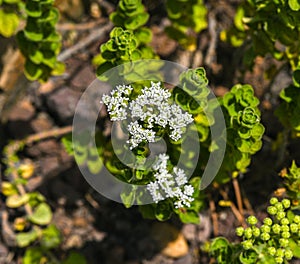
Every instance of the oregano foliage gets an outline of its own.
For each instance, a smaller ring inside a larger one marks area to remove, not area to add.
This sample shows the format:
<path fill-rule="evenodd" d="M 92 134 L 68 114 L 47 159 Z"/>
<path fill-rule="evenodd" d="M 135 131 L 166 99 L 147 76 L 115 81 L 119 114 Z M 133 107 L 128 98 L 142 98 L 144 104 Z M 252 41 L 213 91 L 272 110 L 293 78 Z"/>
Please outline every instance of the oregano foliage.
<path fill-rule="evenodd" d="M 283 125 L 292 132 L 293 136 L 300 137 L 300 114 L 299 116 L 300 110 L 300 66 L 293 72 L 293 84 L 289 85 L 287 88 L 283 89 L 280 93 L 280 97 L 282 100 L 279 106 L 276 110 L 276 114 Z"/>
<path fill-rule="evenodd" d="M 20 22 L 20 15 L 17 14 L 19 13 L 22 8 L 23 4 L 21 0 L 0 0 L 0 34 L 5 37 L 10 37 L 14 35 L 17 29 Z"/>
<path fill-rule="evenodd" d="M 242 1 L 238 7 L 234 20 L 234 26 L 227 31 L 223 31 L 221 34 L 221 39 L 228 41 L 234 46 L 238 47 L 245 43 L 246 47 L 246 52 L 244 56 L 244 63 L 248 66 L 252 67 L 256 56 L 264 56 L 270 53 L 275 59 L 284 60 L 289 62 L 293 70 L 295 70 L 299 64 L 300 55 L 299 50 L 300 14 L 300 5 L 298 0 L 292 0 L 272 1 L 274 0 L 260 1 L 248 0 L 246 1 Z"/>
<path fill-rule="evenodd" d="M 58 61 L 57 60 L 57 56 L 61 48 L 61 36 L 55 31 L 55 26 L 59 18 L 59 12 L 53 5 L 54 0 L 40 0 L 42 1 L 26 0 L 25 10 L 27 17 L 25 29 L 17 33 L 17 39 L 20 50 L 26 59 L 25 66 L 25 75 L 30 80 L 38 80 L 44 82 L 52 75 L 56 75 L 61 74 L 64 70 L 64 64 Z"/>
<path fill-rule="evenodd" d="M 166 6 L 168 17 L 171 20 L 172 24 L 166 28 L 166 31 L 170 37 L 176 40 L 180 45 L 189 50 L 194 51 L 197 47 L 196 40 L 197 42 L 197 34 L 203 30 L 207 28 L 207 19 L 206 17 L 207 13 L 207 9 L 204 4 L 202 0 L 169 0 L 166 2 Z"/>
<path fill-rule="evenodd" d="M 149 15 L 146 11 L 144 6 L 140 0 L 120 0 L 115 12 L 111 13 L 110 19 L 116 27 L 112 30 L 110 35 L 111 39 L 118 36 L 124 40 L 124 39 L 128 38 L 128 44 L 131 43 L 128 51 L 138 50 L 139 56 L 136 52 L 130 58 L 127 53 L 126 59 L 122 53 L 121 56 L 121 60 L 111 64 L 109 62 L 105 63 L 109 58 L 104 54 L 102 54 L 105 50 L 116 51 L 116 49 L 111 47 L 117 45 L 110 45 L 114 42 L 110 40 L 107 45 L 103 45 L 103 51 L 101 47 L 101 53 L 93 58 L 93 63 L 99 66 L 98 71 L 99 75 L 106 70 L 111 68 L 122 63 L 134 60 L 141 59 L 159 59 L 159 56 L 155 53 L 153 49 L 149 44 L 152 40 L 152 31 L 148 28 L 145 25 L 149 19 Z M 127 45 L 124 41 L 123 43 L 123 48 Z M 111 33 L 114 31 L 114 34 Z M 122 29 L 123 31 L 119 30 Z"/>
<path fill-rule="evenodd" d="M 261 123 L 260 112 L 258 108 L 259 101 L 257 97 L 255 97 L 253 88 L 249 85 L 236 84 L 220 101 L 223 109 L 227 130 L 227 144 L 225 156 L 221 168 L 216 177 L 216 181 L 221 183 L 228 182 L 232 176 L 236 176 L 240 173 L 244 173 L 251 162 L 251 156 L 261 149 L 262 145 L 262 137 L 265 131 L 264 127 Z"/>

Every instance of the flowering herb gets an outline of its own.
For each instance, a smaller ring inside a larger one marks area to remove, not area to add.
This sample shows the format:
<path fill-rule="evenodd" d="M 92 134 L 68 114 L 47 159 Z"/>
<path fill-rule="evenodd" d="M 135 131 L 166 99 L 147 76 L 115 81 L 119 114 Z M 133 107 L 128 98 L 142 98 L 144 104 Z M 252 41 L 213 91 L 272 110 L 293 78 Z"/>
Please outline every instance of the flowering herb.
<path fill-rule="evenodd" d="M 160 154 L 156 163 L 153 165 L 155 181 L 147 184 L 147 188 L 153 198 L 156 203 L 165 199 L 165 197 L 170 198 L 174 198 L 175 200 L 174 204 L 175 208 L 190 207 L 190 203 L 195 199 L 192 196 L 194 192 L 193 186 L 186 184 L 188 180 L 183 170 L 177 167 L 173 167 L 172 175 L 167 169 L 167 163 L 169 159 L 169 156 L 165 154 Z"/>
<path fill-rule="evenodd" d="M 140 94 L 131 100 L 133 90 L 133 86 L 119 85 L 108 95 L 103 95 L 102 102 L 106 105 L 111 121 L 121 121 L 127 118 L 131 120 L 127 126 L 127 130 L 129 134 L 129 138 L 126 142 L 131 150 L 138 148 L 139 146 L 153 142 L 158 138 L 164 135 L 169 135 L 170 139 L 177 141 L 181 138 L 187 125 L 193 121 L 192 115 L 183 111 L 180 107 L 171 101 L 171 92 L 161 87 L 161 82 L 156 83 L 151 82 L 151 87 L 145 87 L 141 90 Z M 153 171 L 152 176 L 154 180 L 147 183 L 147 189 L 151 195 L 155 204 L 168 198 L 173 199 L 175 209 L 186 207 L 190 207 L 190 203 L 195 199 L 192 196 L 194 192 L 194 188 L 188 184 L 188 179 L 183 170 L 175 166 L 170 171 L 167 167 L 167 163 L 170 163 L 168 154 L 159 154 L 157 161 L 151 166 Z"/>
<path fill-rule="evenodd" d="M 161 82 L 155 83 L 151 82 L 151 87 L 146 87 L 142 90 L 140 95 L 129 103 L 130 97 L 130 92 L 134 89 L 130 86 L 117 86 L 116 90 L 112 91 L 110 96 L 104 95 L 102 99 L 103 103 L 107 106 L 111 121 L 124 120 L 129 115 L 133 120 L 127 127 L 130 137 L 127 143 L 129 143 L 131 149 L 135 148 L 142 142 L 154 142 L 156 133 L 155 130 L 165 130 L 165 133 L 168 132 L 171 139 L 177 141 L 181 138 L 186 126 L 194 120 L 191 115 L 183 112 L 179 106 L 169 101 L 171 94 L 168 90 L 161 88 Z M 134 119 L 139 118 L 139 121 Z"/>

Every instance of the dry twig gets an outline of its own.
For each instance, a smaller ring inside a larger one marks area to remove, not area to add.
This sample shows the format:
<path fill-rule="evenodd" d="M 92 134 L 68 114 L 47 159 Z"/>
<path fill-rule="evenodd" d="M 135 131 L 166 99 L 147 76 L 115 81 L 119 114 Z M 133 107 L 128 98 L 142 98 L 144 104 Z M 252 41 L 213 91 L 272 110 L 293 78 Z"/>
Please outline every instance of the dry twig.
<path fill-rule="evenodd" d="M 65 50 L 59 54 L 57 58 L 59 62 L 60 61 L 64 61 L 82 50 L 86 47 L 93 43 L 95 41 L 102 37 L 113 28 L 113 24 L 110 22 L 109 22 L 102 27 L 101 28 L 92 30 L 90 34 L 85 38 L 73 46 Z"/>
<path fill-rule="evenodd" d="M 237 178 L 233 178 L 232 181 L 233 185 L 236 198 L 239 211 L 241 215 L 244 215 L 243 208 L 243 203 L 240 189 L 239 184 Z"/>

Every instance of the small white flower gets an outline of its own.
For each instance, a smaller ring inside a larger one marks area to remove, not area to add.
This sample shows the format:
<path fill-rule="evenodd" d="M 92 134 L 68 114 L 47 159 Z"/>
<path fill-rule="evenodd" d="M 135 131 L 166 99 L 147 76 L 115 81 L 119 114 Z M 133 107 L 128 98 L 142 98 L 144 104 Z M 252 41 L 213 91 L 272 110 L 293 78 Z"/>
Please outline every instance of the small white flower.
<path fill-rule="evenodd" d="M 187 178 L 183 170 L 177 167 L 173 167 L 175 168 L 173 170 L 176 176 L 175 178 L 176 180 L 176 184 L 177 182 L 178 186 L 181 186 L 187 183 Z"/>
<path fill-rule="evenodd" d="M 187 185 L 188 180 L 183 170 L 177 167 L 174 167 L 172 173 L 167 171 L 167 163 L 169 159 L 169 156 L 165 154 L 159 154 L 158 159 L 153 165 L 152 167 L 155 171 L 154 175 L 155 181 L 148 184 L 147 188 L 152 196 L 153 201 L 157 202 L 157 193 L 159 192 L 161 200 L 168 198 L 174 198 L 175 200 L 174 204 L 175 208 L 190 207 L 191 203 L 194 199 L 192 196 L 194 192 L 194 188 L 190 185 Z M 166 196 L 162 199 L 162 193 Z M 153 189 L 155 185 L 155 193 Z"/>

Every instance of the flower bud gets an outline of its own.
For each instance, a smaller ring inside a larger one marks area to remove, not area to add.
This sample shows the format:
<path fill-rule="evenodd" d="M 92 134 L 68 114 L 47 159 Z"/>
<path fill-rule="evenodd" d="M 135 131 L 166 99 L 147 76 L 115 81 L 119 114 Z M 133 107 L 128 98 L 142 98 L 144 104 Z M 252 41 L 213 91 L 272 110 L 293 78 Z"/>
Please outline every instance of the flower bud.
<path fill-rule="evenodd" d="M 277 248 L 276 255 L 276 256 L 280 257 L 284 257 L 284 250 L 280 248 L 278 250 Z"/>
<path fill-rule="evenodd" d="M 279 224 L 275 224 L 272 226 L 272 230 L 275 234 L 279 234 L 281 232 L 281 228 Z"/>
<path fill-rule="evenodd" d="M 290 204 L 290 200 L 286 199 L 283 199 L 282 202 L 282 206 L 283 204 L 284 208 L 287 208 L 285 209 L 289 208 L 291 203 Z"/>
<path fill-rule="evenodd" d="M 283 219 L 286 215 L 286 213 L 282 211 L 280 211 L 276 214 L 276 218 L 279 220 Z"/>
<path fill-rule="evenodd" d="M 283 206 L 281 202 L 279 202 L 274 205 L 278 211 L 283 211 Z"/>
<path fill-rule="evenodd" d="M 267 209 L 267 210 L 270 215 L 274 215 L 278 212 L 277 211 L 276 207 L 272 206 L 269 206 Z"/>
<path fill-rule="evenodd" d="M 243 237 L 244 232 L 244 228 L 242 227 L 238 227 L 237 229 L 236 227 L 236 232 L 237 236 L 241 237 L 242 235 Z"/>
<path fill-rule="evenodd" d="M 290 226 L 290 229 L 292 233 L 297 233 L 298 231 L 298 225 L 294 223 L 293 222 Z"/>
<path fill-rule="evenodd" d="M 289 244 L 289 240 L 285 238 L 281 238 L 280 237 L 279 242 L 281 246 L 281 247 L 286 248 Z"/>
<path fill-rule="evenodd" d="M 254 216 L 250 216 L 247 218 L 247 222 L 251 225 L 256 225 L 258 221 L 256 217 Z"/>
<path fill-rule="evenodd" d="M 260 234 L 260 229 L 256 227 L 252 227 L 252 232 L 253 236 L 258 237 Z"/>
<path fill-rule="evenodd" d="M 283 258 L 281 257 L 276 257 L 275 259 L 276 263 L 280 264 L 283 263 Z"/>
<path fill-rule="evenodd" d="M 288 218 L 285 218 L 281 219 L 280 223 L 283 225 L 288 225 L 289 223 L 289 222 Z"/>
<path fill-rule="evenodd" d="M 269 247 L 268 249 L 268 253 L 272 256 L 274 256 L 276 254 L 276 250 L 275 247 Z"/>
<path fill-rule="evenodd" d="M 271 226 L 272 224 L 273 223 L 271 218 L 268 217 L 264 219 L 263 223 L 266 225 Z"/>
<path fill-rule="evenodd" d="M 252 236 L 252 230 L 249 226 L 247 229 L 246 227 L 244 234 L 247 239 L 250 239 Z"/>
<path fill-rule="evenodd" d="M 300 223 L 300 216 L 298 215 L 296 215 L 293 220 L 295 223 Z"/>
<path fill-rule="evenodd" d="M 260 229 L 261 229 L 261 231 L 265 233 L 269 233 L 271 230 L 270 226 L 266 225 L 262 225 Z"/>
<path fill-rule="evenodd" d="M 278 199 L 276 197 L 272 197 L 270 200 L 270 204 L 273 205 L 277 204 L 278 203 Z"/>
<path fill-rule="evenodd" d="M 270 234 L 269 233 L 265 233 L 265 232 L 261 234 L 261 236 L 262 240 L 266 241 L 270 239 Z"/>
<path fill-rule="evenodd" d="M 289 232 L 290 230 L 289 226 L 287 225 L 282 225 L 281 227 L 281 231 L 284 232 Z"/>
<path fill-rule="evenodd" d="M 282 238 L 286 238 L 286 239 L 290 237 L 290 232 L 282 232 L 282 235 L 281 233 Z"/>
<path fill-rule="evenodd" d="M 252 242 L 250 240 L 246 240 L 241 243 L 244 249 L 247 250 L 251 249 L 253 246 Z"/>
<path fill-rule="evenodd" d="M 286 249 L 285 253 L 285 257 L 287 260 L 291 260 L 293 257 L 293 253 L 290 249 Z"/>

